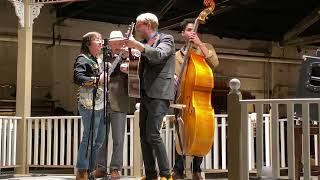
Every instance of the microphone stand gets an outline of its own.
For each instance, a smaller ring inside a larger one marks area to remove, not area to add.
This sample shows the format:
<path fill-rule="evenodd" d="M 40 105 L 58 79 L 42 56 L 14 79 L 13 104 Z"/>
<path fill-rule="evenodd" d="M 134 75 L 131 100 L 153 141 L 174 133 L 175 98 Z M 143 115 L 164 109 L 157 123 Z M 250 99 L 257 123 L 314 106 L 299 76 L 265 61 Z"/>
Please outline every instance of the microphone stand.
<path fill-rule="evenodd" d="M 98 87 L 99 83 L 99 76 L 97 76 L 97 80 L 96 81 L 93 85 L 93 87 L 92 94 L 93 92 L 92 101 L 92 110 L 90 124 L 89 130 L 89 134 L 87 146 L 86 153 L 86 158 L 88 158 L 89 145 L 90 145 L 90 149 L 89 164 L 89 177 L 88 175 L 89 180 L 94 180 L 93 171 L 93 166 L 95 165 L 91 164 L 94 162 L 92 161 L 93 155 L 93 139 L 95 115 L 95 101 Z"/>
<path fill-rule="evenodd" d="M 108 138 L 110 127 L 110 119 L 108 109 L 110 104 L 109 93 L 109 66 L 108 59 L 111 59 L 112 55 L 112 53 L 110 48 L 107 44 L 103 49 L 103 67 L 104 71 L 102 72 L 106 72 L 106 75 L 103 80 L 104 82 L 103 93 L 104 91 L 104 99 L 104 123 L 106 124 L 105 141 L 106 154 L 105 163 L 105 172 L 106 176 L 101 179 L 105 180 L 111 180 L 111 175 L 112 174 L 108 173 L 108 146 L 109 138 Z M 108 39 L 106 42 L 107 42 L 108 45 Z"/>
<path fill-rule="evenodd" d="M 104 180 L 112 180 L 111 175 L 112 174 L 108 173 L 107 167 L 108 169 L 108 150 L 107 152 L 108 146 L 108 136 L 110 128 L 110 120 L 109 113 L 108 111 L 110 107 L 109 88 L 109 81 L 110 75 L 113 71 L 116 66 L 114 65 L 109 66 L 111 65 L 107 62 L 114 58 L 112 55 L 112 51 L 108 45 L 108 39 L 105 39 L 105 42 L 107 42 L 103 49 L 103 65 L 104 73 L 106 70 L 106 76 L 104 76 L 104 83 L 105 85 L 103 91 L 104 89 L 104 118 L 106 125 L 106 133 L 105 138 L 106 145 L 105 143 L 106 151 L 107 151 L 106 154 L 105 162 L 106 168 L 105 172 L 106 176 L 101 179 Z M 119 54 L 119 55 L 121 59 L 122 53 Z M 116 64 L 117 65 L 119 62 Z"/>

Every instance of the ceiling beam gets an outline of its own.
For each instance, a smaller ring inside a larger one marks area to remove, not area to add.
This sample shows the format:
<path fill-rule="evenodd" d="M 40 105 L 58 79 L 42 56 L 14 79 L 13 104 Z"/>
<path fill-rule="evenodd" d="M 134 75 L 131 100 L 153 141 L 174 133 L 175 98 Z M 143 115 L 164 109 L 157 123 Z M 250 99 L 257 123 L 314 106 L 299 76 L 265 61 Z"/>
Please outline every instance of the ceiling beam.
<path fill-rule="evenodd" d="M 87 1 L 89 0 L 31 0 L 31 4 L 40 4 L 38 3 L 45 4 L 60 3 L 61 3 L 70 2 L 68 3 L 73 2 Z"/>
<path fill-rule="evenodd" d="M 161 8 L 160 12 L 158 14 L 158 18 L 161 19 L 173 6 L 176 2 L 176 0 L 169 0 L 168 3 L 164 4 L 166 5 L 162 7 L 164 8 Z"/>
<path fill-rule="evenodd" d="M 191 12 L 187 13 L 184 13 L 184 14 L 180 16 L 174 17 L 165 21 L 160 22 L 159 30 L 164 30 L 173 28 L 181 26 L 180 25 L 180 24 L 185 18 L 192 17 L 198 14 L 203 10 L 201 9 L 197 10 L 195 10 Z"/>
<path fill-rule="evenodd" d="M 122 11 L 120 11 L 118 10 L 124 8 L 122 7 L 114 4 L 109 6 L 106 8 L 100 7 L 93 13 L 105 14 L 103 15 L 110 16 L 108 15 L 115 16 L 131 16 L 135 18 L 135 17 L 141 13 L 141 11 L 138 6 L 131 6 L 127 7 Z M 88 13 L 91 14 L 91 13 L 92 12 Z"/>
<path fill-rule="evenodd" d="M 305 37 L 301 37 L 294 39 L 281 42 L 280 43 L 281 46 L 297 46 L 308 45 L 318 43 L 320 43 L 320 34 L 316 34 L 318 35 L 307 36 Z"/>
<path fill-rule="evenodd" d="M 290 39 L 292 39 L 296 37 L 303 32 L 312 25 L 320 19 L 320 7 L 318 7 L 314 10 L 307 16 L 298 23 L 290 30 L 286 33 L 284 35 L 283 40 L 286 41 Z"/>
<path fill-rule="evenodd" d="M 109 22 L 115 24 L 129 24 L 131 22 L 135 22 L 136 18 L 136 17 L 123 16 L 107 15 L 103 13 L 99 13 L 97 12 L 95 13 L 90 13 L 90 18 L 94 20 L 97 20 L 105 22 Z M 83 19 L 82 17 L 81 19 Z"/>
<path fill-rule="evenodd" d="M 68 18 L 71 18 L 89 10 L 95 7 L 96 7 L 100 6 L 101 2 L 99 0 L 95 0 L 92 2 L 85 2 L 85 4 L 73 4 L 76 5 L 82 5 L 77 8 L 73 10 L 71 10 L 66 6 L 62 7 L 58 7 L 61 9 L 58 11 L 61 11 L 63 15 L 62 16 L 64 17 L 60 17 L 52 24 L 56 25 L 61 23 Z M 84 0 L 86 1 L 88 0 Z"/>
<path fill-rule="evenodd" d="M 193 11 L 189 13 L 184 14 L 180 16 L 176 17 L 173 18 L 163 22 L 165 24 L 162 26 L 160 26 L 159 30 L 163 30 L 175 28 L 180 26 L 180 24 L 184 19 L 193 15 L 198 14 L 203 10 L 201 9 L 199 10 Z M 224 13 L 231 10 L 235 8 L 234 6 L 223 6 L 214 11 L 212 16 L 216 16 L 220 14 Z M 208 20 L 209 22 L 212 18 Z"/>

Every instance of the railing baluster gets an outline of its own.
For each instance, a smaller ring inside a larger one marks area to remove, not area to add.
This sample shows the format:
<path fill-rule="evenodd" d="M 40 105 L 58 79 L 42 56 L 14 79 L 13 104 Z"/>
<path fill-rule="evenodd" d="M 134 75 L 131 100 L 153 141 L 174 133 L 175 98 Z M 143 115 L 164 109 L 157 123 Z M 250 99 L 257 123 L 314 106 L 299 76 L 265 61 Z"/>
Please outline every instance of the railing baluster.
<path fill-rule="evenodd" d="M 60 165 L 65 165 L 65 134 L 66 136 L 65 131 L 65 120 L 66 119 L 62 118 L 60 120 L 61 124 L 60 122 Z"/>
<path fill-rule="evenodd" d="M 72 119 L 68 118 L 67 121 L 67 145 L 66 143 L 67 147 L 66 160 L 66 165 L 71 165 L 71 136 L 72 138 L 71 129 Z"/>
<path fill-rule="evenodd" d="M 319 155 L 320 151 L 320 147 L 319 140 L 318 142 L 317 151 L 314 153 L 316 153 L 318 158 L 317 161 L 317 165 L 320 166 L 320 159 Z M 318 116 L 320 119 L 320 101 L 317 102 L 318 106 Z M 318 130 L 320 133 L 320 121 L 318 122 L 319 130 Z M 320 134 L 318 137 L 319 139 L 318 140 L 320 139 Z"/>
<path fill-rule="evenodd" d="M 257 103 L 256 106 L 257 111 L 256 126 L 256 149 L 257 163 L 256 161 L 257 176 L 260 177 L 262 176 L 262 173 L 261 173 L 263 165 L 263 104 L 259 103 Z"/>
<path fill-rule="evenodd" d="M 5 150 L 2 145 L 3 138 L 5 138 L 4 134 L 3 136 L 3 130 L 2 132 L 4 120 L 3 119 L 2 117 L 0 120 L 0 165 L 1 167 L 3 163 L 2 153 L 1 152 L 3 152 Z"/>
<path fill-rule="evenodd" d="M 218 139 L 219 141 L 218 136 L 218 118 L 215 118 L 215 123 L 216 127 L 215 125 L 214 145 L 214 169 L 219 169 L 219 143 Z"/>
<path fill-rule="evenodd" d="M 27 164 L 30 165 L 31 165 L 32 161 L 32 138 L 33 140 L 32 132 L 33 128 L 32 130 L 32 125 L 33 119 L 27 119 L 27 134 L 28 132 L 27 141 L 28 141 L 27 148 Z"/>
<path fill-rule="evenodd" d="M 254 138 L 253 127 L 252 120 L 249 115 L 248 124 L 248 137 L 249 135 L 248 142 L 248 151 L 249 157 L 248 155 L 249 161 L 248 159 L 249 165 L 249 170 L 253 170 L 254 168 L 255 161 L 254 158 Z"/>
<path fill-rule="evenodd" d="M 214 130 L 214 140 L 213 145 L 210 151 L 206 157 L 206 168 L 209 169 L 215 169 L 213 164 L 215 163 L 214 154 L 213 149 L 214 151 L 216 144 L 215 146 L 216 142 L 215 143 L 216 139 L 216 132 L 217 134 L 216 130 L 218 125 L 217 122 L 217 118 L 218 118 L 215 114 L 214 121 L 215 121 L 214 124 L 215 125 Z"/>
<path fill-rule="evenodd" d="M 294 179 L 295 175 L 295 147 L 293 142 L 295 142 L 294 133 L 294 104 L 290 103 L 288 103 L 287 106 L 287 119 L 288 117 L 287 124 L 287 141 L 288 159 L 288 173 L 289 179 Z"/>
<path fill-rule="evenodd" d="M 35 131 L 34 136 L 35 140 L 34 138 L 34 160 L 33 165 L 38 165 L 39 151 L 39 119 L 35 119 L 35 128 L 34 132 Z"/>
<path fill-rule="evenodd" d="M 40 151 L 40 165 L 44 165 L 45 157 L 45 136 L 46 128 L 45 123 L 46 125 L 46 119 L 42 119 L 40 120 L 41 124 L 41 135 L 40 140 L 41 138 Z"/>
<path fill-rule="evenodd" d="M 318 166 L 318 156 L 319 158 L 318 149 L 318 135 L 314 135 L 314 145 L 315 159 L 315 165 Z M 313 122 L 313 123 L 315 126 L 319 124 L 317 122 Z"/>
<path fill-rule="evenodd" d="M 270 116 L 266 116 L 265 119 L 265 132 L 264 130 L 265 136 L 265 154 L 266 166 L 269 167 L 271 166 L 270 155 L 271 154 L 270 151 Z"/>
<path fill-rule="evenodd" d="M 58 165 L 58 140 L 59 136 L 58 131 L 59 128 L 58 123 L 58 119 L 55 118 L 54 121 L 54 141 L 53 156 L 53 165 Z"/>
<path fill-rule="evenodd" d="M 311 172 L 310 171 L 310 128 L 309 108 L 309 103 L 305 103 L 305 101 L 302 105 L 302 123 L 303 131 L 302 135 L 303 139 L 303 160 L 304 164 L 303 168 L 304 174 L 304 179 L 310 179 Z"/>
<path fill-rule="evenodd" d="M 285 156 L 286 152 L 285 145 L 285 141 L 284 126 L 284 121 L 280 121 L 280 145 L 281 161 L 281 168 L 284 168 L 286 166 L 285 161 Z"/>
<path fill-rule="evenodd" d="M 52 119 L 47 119 L 47 158 L 46 165 L 51 165 L 51 160 L 52 152 L 51 148 L 52 150 Z"/>
<path fill-rule="evenodd" d="M 204 160 L 205 163 L 203 165 L 204 167 L 202 168 L 207 169 L 212 169 L 212 147 L 211 149 L 205 157 Z"/>
<path fill-rule="evenodd" d="M 79 127 L 79 120 L 80 120 L 82 119 L 74 118 L 73 129 L 73 166 L 75 167 L 76 165 L 78 153 L 78 149 L 79 143 L 78 145 L 79 130 L 78 131 Z"/>
<path fill-rule="evenodd" d="M 6 147 L 7 141 L 6 143 L 7 139 L 6 137 L 7 135 L 7 120 L 5 119 L 1 120 L 3 121 L 2 128 L 3 128 L 2 131 L 3 135 L 2 142 L 2 149 L 3 149 L 2 153 L 0 152 L 2 155 L 2 159 L 1 157 L 2 161 L 2 166 L 5 166 L 6 164 L 6 151 L 7 145 Z"/>
<path fill-rule="evenodd" d="M 8 127 L 7 130 L 8 138 L 7 147 L 8 145 L 7 152 L 7 166 L 11 166 L 12 150 L 11 152 L 12 148 L 12 127 L 13 129 L 12 124 L 12 119 L 10 118 L 7 119 L 8 122 L 7 127 Z"/>
<path fill-rule="evenodd" d="M 73 165 L 75 168 L 77 158 L 78 148 L 78 141 L 79 135 L 78 130 L 79 126 L 78 126 L 81 120 L 82 119 L 75 118 L 74 121 L 74 131 L 73 146 Z"/>
<path fill-rule="evenodd" d="M 128 145 L 128 134 L 127 123 L 127 119 L 125 122 L 125 128 L 124 141 L 124 145 L 122 146 L 127 147 Z M 128 155 L 126 151 L 123 151 L 123 163 L 125 167 L 128 167 Z M 124 175 L 127 176 L 128 170 L 129 169 L 124 169 Z"/>
<path fill-rule="evenodd" d="M 222 124 L 221 135 L 221 142 L 222 148 L 221 152 L 222 158 L 222 169 L 226 169 L 226 158 L 227 160 L 226 155 L 227 150 L 226 147 L 226 118 L 224 117 L 222 117 L 221 126 Z"/>
<path fill-rule="evenodd" d="M 274 103 L 272 103 L 271 106 L 271 128 L 271 132 L 272 138 L 271 136 L 272 144 L 272 159 L 271 157 L 272 170 L 273 178 L 277 180 L 280 174 L 279 153 L 279 132 L 278 113 L 278 104 Z"/>
<path fill-rule="evenodd" d="M 14 119 L 13 124 L 14 131 L 13 132 L 13 145 L 12 143 L 13 148 L 12 152 L 13 154 L 12 163 L 15 167 L 16 163 L 16 151 L 17 153 L 16 149 L 17 133 L 17 120 L 19 119 Z M 0 123 L 1 125 L 1 121 Z M 0 133 L 1 135 L 1 131 Z"/>

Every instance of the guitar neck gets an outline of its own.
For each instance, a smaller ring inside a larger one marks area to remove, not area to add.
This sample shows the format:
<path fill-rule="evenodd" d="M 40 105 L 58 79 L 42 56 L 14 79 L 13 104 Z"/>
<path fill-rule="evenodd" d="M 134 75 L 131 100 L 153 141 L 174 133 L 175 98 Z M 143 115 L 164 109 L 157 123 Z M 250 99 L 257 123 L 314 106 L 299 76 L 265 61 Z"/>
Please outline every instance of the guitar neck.
<path fill-rule="evenodd" d="M 119 63 L 122 59 L 122 56 L 123 52 L 121 52 L 115 59 L 114 61 L 109 68 L 109 76 L 112 74 Z"/>
<path fill-rule="evenodd" d="M 128 48 L 129 58 L 131 61 L 133 58 L 131 48 Z"/>

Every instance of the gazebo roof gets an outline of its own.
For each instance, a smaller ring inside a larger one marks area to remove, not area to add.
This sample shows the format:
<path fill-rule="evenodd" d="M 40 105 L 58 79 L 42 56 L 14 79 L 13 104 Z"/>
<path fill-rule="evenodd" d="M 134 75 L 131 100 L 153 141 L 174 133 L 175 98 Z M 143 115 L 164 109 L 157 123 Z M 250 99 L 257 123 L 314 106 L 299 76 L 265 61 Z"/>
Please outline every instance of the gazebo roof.
<path fill-rule="evenodd" d="M 219 37 L 226 37 L 240 39 L 253 39 L 273 41 L 277 41 L 284 45 L 301 45 L 319 43 L 320 39 L 319 31 L 320 27 L 320 23 L 318 20 L 320 17 L 320 0 L 223 0 L 218 0 L 214 13 L 200 29 L 201 32 L 215 35 Z M 201 0 L 107 0 L 89 0 L 84 2 L 64 3 L 56 5 L 57 9 L 57 16 L 63 18 L 75 18 L 89 20 L 108 22 L 118 24 L 128 24 L 132 21 L 135 21 L 136 16 L 144 12 L 151 12 L 157 14 L 160 20 L 160 29 L 176 29 L 184 18 L 196 17 L 204 8 Z"/>

